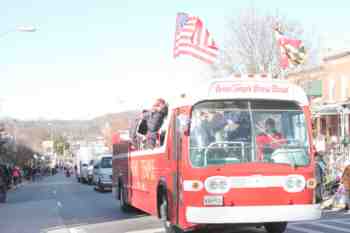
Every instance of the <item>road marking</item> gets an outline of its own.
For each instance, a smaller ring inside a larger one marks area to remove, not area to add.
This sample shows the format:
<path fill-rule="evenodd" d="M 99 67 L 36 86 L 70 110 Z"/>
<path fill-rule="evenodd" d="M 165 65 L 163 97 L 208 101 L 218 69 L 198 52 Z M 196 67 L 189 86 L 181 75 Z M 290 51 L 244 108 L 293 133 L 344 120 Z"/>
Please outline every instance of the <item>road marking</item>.
<path fill-rule="evenodd" d="M 69 233 L 86 233 L 86 231 L 80 228 L 70 228 L 69 231 Z"/>
<path fill-rule="evenodd" d="M 292 230 L 294 230 L 305 233 L 319 233 L 321 232 L 317 230 L 307 229 L 306 229 L 302 227 L 293 225 L 289 225 L 288 224 L 287 229 Z"/>
<path fill-rule="evenodd" d="M 310 223 L 310 225 L 318 226 L 334 230 L 339 231 L 348 232 L 348 228 L 339 227 L 331 225 L 329 225 L 324 223 L 318 222 L 320 223 Z"/>
<path fill-rule="evenodd" d="M 165 233 L 164 230 L 164 228 L 155 228 L 151 229 L 144 230 L 130 231 L 124 233 Z"/>
<path fill-rule="evenodd" d="M 57 201 L 57 206 L 61 208 L 62 208 L 62 205 L 60 201 Z"/>
<path fill-rule="evenodd" d="M 65 227 L 63 228 L 58 229 L 54 229 L 50 230 L 44 232 L 46 233 L 69 233 L 69 232 Z"/>
<path fill-rule="evenodd" d="M 46 232 L 47 233 L 86 233 L 86 231 L 80 228 L 68 228 L 64 227 L 64 228 L 57 229 L 53 229 Z"/>
<path fill-rule="evenodd" d="M 349 221 L 348 223 L 349 219 L 345 218 L 346 219 L 336 219 L 328 220 L 328 222 L 331 222 L 338 223 L 346 225 L 350 225 Z"/>

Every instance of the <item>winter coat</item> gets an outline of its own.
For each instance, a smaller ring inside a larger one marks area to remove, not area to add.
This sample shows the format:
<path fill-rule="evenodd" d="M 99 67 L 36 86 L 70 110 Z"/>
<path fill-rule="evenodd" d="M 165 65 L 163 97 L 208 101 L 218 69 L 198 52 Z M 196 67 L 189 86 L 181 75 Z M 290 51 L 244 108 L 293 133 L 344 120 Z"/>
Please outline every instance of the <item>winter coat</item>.
<path fill-rule="evenodd" d="M 20 173 L 19 169 L 15 167 L 12 172 L 12 176 L 15 177 L 20 177 Z"/>
<path fill-rule="evenodd" d="M 0 187 L 5 185 L 6 183 L 6 179 L 5 170 L 0 164 Z"/>
<path fill-rule="evenodd" d="M 315 177 L 318 185 L 323 183 L 323 177 L 324 175 L 323 170 L 320 164 L 320 162 L 316 162 L 315 167 L 316 165 L 315 170 Z"/>
<path fill-rule="evenodd" d="M 168 112 L 168 109 L 166 105 L 164 108 L 163 108 L 159 111 L 155 111 L 151 112 L 147 121 L 147 127 L 148 131 L 153 133 L 158 132 L 158 131 L 161 127 L 163 123 L 164 119 L 166 116 Z"/>

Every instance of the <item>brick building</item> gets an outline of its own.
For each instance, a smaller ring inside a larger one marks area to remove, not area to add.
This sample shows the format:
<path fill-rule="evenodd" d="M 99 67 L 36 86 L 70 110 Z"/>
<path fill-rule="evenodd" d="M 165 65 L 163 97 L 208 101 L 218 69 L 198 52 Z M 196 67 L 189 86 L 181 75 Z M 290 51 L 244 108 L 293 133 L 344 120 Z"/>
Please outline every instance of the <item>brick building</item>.
<path fill-rule="evenodd" d="M 313 69 L 292 74 L 288 76 L 289 80 L 303 87 L 309 97 L 312 109 L 314 120 L 314 137 L 325 137 L 327 142 L 335 142 L 339 143 L 345 137 L 350 134 L 350 117 L 349 119 L 350 107 L 350 51 L 342 51 L 324 57 L 320 66 Z"/>

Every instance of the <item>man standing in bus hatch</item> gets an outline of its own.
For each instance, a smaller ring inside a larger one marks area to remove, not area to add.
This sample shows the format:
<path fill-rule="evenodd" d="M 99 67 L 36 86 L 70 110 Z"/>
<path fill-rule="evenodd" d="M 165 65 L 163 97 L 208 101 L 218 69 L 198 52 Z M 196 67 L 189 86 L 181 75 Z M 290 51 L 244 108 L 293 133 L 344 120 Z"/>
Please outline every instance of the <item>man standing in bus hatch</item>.
<path fill-rule="evenodd" d="M 156 103 L 153 105 L 152 110 L 150 113 L 149 118 L 147 121 L 148 137 L 149 145 L 152 149 L 153 148 L 157 145 L 158 132 L 162 125 L 165 117 L 166 117 L 168 112 L 168 108 L 166 102 L 162 99 L 157 99 Z"/>
<path fill-rule="evenodd" d="M 262 131 L 264 132 L 260 134 L 256 137 L 256 141 L 258 148 L 258 156 L 259 160 L 263 160 L 266 155 L 271 153 L 274 149 L 278 148 L 281 144 L 285 143 L 282 134 L 277 131 L 275 122 L 272 118 L 268 118 L 265 122 L 265 130 Z M 268 148 L 271 151 L 268 153 L 266 149 Z"/>

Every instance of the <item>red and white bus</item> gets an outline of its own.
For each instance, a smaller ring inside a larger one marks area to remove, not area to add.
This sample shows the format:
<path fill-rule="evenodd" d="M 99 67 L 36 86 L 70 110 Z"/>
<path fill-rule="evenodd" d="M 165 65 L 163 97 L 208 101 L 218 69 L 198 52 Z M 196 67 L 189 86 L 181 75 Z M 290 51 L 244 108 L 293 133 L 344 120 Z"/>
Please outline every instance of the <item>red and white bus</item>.
<path fill-rule="evenodd" d="M 315 152 L 312 146 L 311 128 L 311 116 L 307 98 L 302 89 L 285 81 L 266 78 L 236 78 L 215 79 L 198 88 L 169 107 L 169 112 L 162 128 L 166 130 L 163 144 L 153 149 L 138 148 L 129 141 L 115 140 L 113 160 L 113 193 L 120 202 L 122 210 L 126 210 L 131 206 L 159 217 L 163 222 L 167 233 L 180 232 L 191 229 L 220 224 L 250 224 L 262 226 L 270 233 L 281 233 L 285 231 L 288 222 L 319 219 L 321 215 L 321 210 L 315 199 L 315 181 L 314 158 Z"/>

